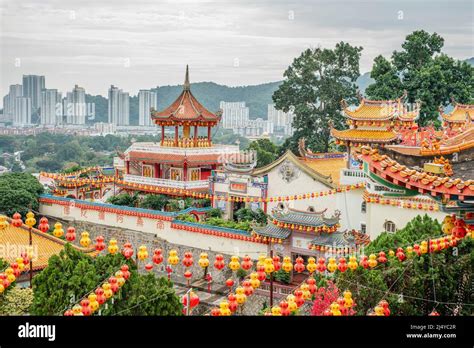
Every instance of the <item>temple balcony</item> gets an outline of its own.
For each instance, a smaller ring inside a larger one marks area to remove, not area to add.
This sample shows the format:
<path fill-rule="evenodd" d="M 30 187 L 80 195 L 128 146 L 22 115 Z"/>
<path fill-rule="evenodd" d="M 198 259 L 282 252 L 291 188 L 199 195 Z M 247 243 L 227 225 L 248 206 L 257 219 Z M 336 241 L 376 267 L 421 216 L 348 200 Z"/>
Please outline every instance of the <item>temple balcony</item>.
<path fill-rule="evenodd" d="M 184 181 L 180 181 L 168 179 L 157 178 L 147 177 L 136 175 L 125 174 L 123 178 L 124 181 L 131 183 L 161 187 L 169 188 L 184 189 L 205 189 L 209 188 L 209 180 Z"/>
<path fill-rule="evenodd" d="M 194 147 L 196 148 L 182 147 L 162 146 L 158 143 L 146 142 L 141 142 L 139 143 L 134 143 L 127 149 L 126 153 L 131 151 L 142 152 L 167 154 L 186 155 L 202 155 L 211 154 L 215 155 L 224 154 L 234 154 L 239 152 L 239 146 L 235 145 L 227 145 L 213 144 L 212 147 Z"/>
<path fill-rule="evenodd" d="M 340 183 L 342 185 L 349 185 L 358 183 L 363 182 L 366 180 L 367 176 L 362 169 L 351 169 L 343 168 L 342 170 L 341 168 Z"/>

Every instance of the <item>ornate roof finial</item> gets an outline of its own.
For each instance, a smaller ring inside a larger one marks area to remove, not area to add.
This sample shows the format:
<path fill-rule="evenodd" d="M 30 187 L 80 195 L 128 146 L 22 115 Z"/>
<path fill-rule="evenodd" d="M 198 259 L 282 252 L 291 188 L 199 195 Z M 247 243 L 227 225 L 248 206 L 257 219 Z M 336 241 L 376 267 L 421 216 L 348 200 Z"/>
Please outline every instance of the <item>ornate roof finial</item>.
<path fill-rule="evenodd" d="M 185 80 L 183 87 L 184 90 L 190 90 L 189 73 L 189 69 L 188 65 L 186 65 L 186 69 Z"/>

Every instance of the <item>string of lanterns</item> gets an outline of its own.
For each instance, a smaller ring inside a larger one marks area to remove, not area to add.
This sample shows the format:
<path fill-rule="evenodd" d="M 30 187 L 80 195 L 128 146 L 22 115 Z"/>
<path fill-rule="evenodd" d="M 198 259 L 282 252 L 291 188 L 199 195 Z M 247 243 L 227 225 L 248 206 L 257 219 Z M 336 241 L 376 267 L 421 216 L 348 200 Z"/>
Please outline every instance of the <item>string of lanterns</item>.
<path fill-rule="evenodd" d="M 429 211 L 439 211 L 439 205 L 436 203 L 429 204 L 423 203 L 408 202 L 404 202 L 398 199 L 392 199 L 376 197 L 372 197 L 364 195 L 364 201 L 367 203 L 372 203 L 384 205 L 388 205 L 400 207 L 407 209 L 413 209 Z"/>
<path fill-rule="evenodd" d="M 98 311 L 101 306 L 111 299 L 113 304 L 113 296 L 118 293 L 130 276 L 129 266 L 125 264 L 121 266 L 120 270 L 116 271 L 114 275 L 110 277 L 92 292 L 85 296 L 79 303 L 74 305 L 71 309 L 66 310 L 63 315 L 66 316 L 89 316 Z"/>

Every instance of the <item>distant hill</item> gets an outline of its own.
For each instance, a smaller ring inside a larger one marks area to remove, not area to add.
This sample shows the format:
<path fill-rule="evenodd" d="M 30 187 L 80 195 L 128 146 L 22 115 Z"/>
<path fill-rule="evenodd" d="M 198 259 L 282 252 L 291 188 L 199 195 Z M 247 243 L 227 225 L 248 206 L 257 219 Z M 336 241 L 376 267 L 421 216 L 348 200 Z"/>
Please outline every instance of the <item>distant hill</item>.
<path fill-rule="evenodd" d="M 193 93 L 200 102 L 213 113 L 219 109 L 220 101 L 234 102 L 239 101 L 245 101 L 249 109 L 251 118 L 255 119 L 260 117 L 265 119 L 267 114 L 267 105 L 272 103 L 272 95 L 278 88 L 282 81 L 268 83 L 248 86 L 230 87 L 212 82 L 204 82 L 192 83 L 191 87 Z M 165 86 L 160 86 L 154 89 L 158 94 L 158 109 L 163 109 L 172 103 L 182 91 L 182 85 Z M 92 122 L 107 122 L 107 98 L 99 95 L 95 96 L 90 95 L 86 95 L 86 102 L 95 102 L 96 119 Z M 133 95 L 130 99 L 130 121 L 132 125 L 138 125 L 138 97 Z M 375 81 L 370 76 L 370 72 L 366 72 L 357 79 L 356 83 L 360 92 L 364 94 L 367 87 Z M 464 60 L 474 66 L 474 57 Z"/>

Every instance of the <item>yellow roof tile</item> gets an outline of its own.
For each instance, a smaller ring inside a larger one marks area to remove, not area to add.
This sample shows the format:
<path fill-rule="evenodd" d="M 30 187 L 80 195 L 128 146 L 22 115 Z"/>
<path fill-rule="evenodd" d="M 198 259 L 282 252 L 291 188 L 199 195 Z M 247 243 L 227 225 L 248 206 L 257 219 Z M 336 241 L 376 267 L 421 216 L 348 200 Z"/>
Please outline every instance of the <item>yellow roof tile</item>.
<path fill-rule="evenodd" d="M 347 164 L 345 158 L 336 158 L 316 159 L 312 159 L 304 158 L 300 160 L 312 169 L 326 176 L 330 176 L 335 184 L 340 185 L 340 173 L 341 169 L 345 168 Z"/>
<path fill-rule="evenodd" d="M 331 135 L 336 138 L 340 140 L 344 140 L 357 141 L 371 143 L 371 142 L 378 143 L 384 143 L 393 141 L 397 139 L 397 134 L 390 130 L 377 130 L 355 129 L 339 130 L 335 129 L 331 129 Z"/>
<path fill-rule="evenodd" d="M 452 113 L 446 114 L 442 113 L 442 115 L 443 119 L 449 122 L 462 123 L 466 122 L 468 116 L 470 121 L 474 121 L 474 104 L 456 104 L 454 108 L 451 112 Z"/>

